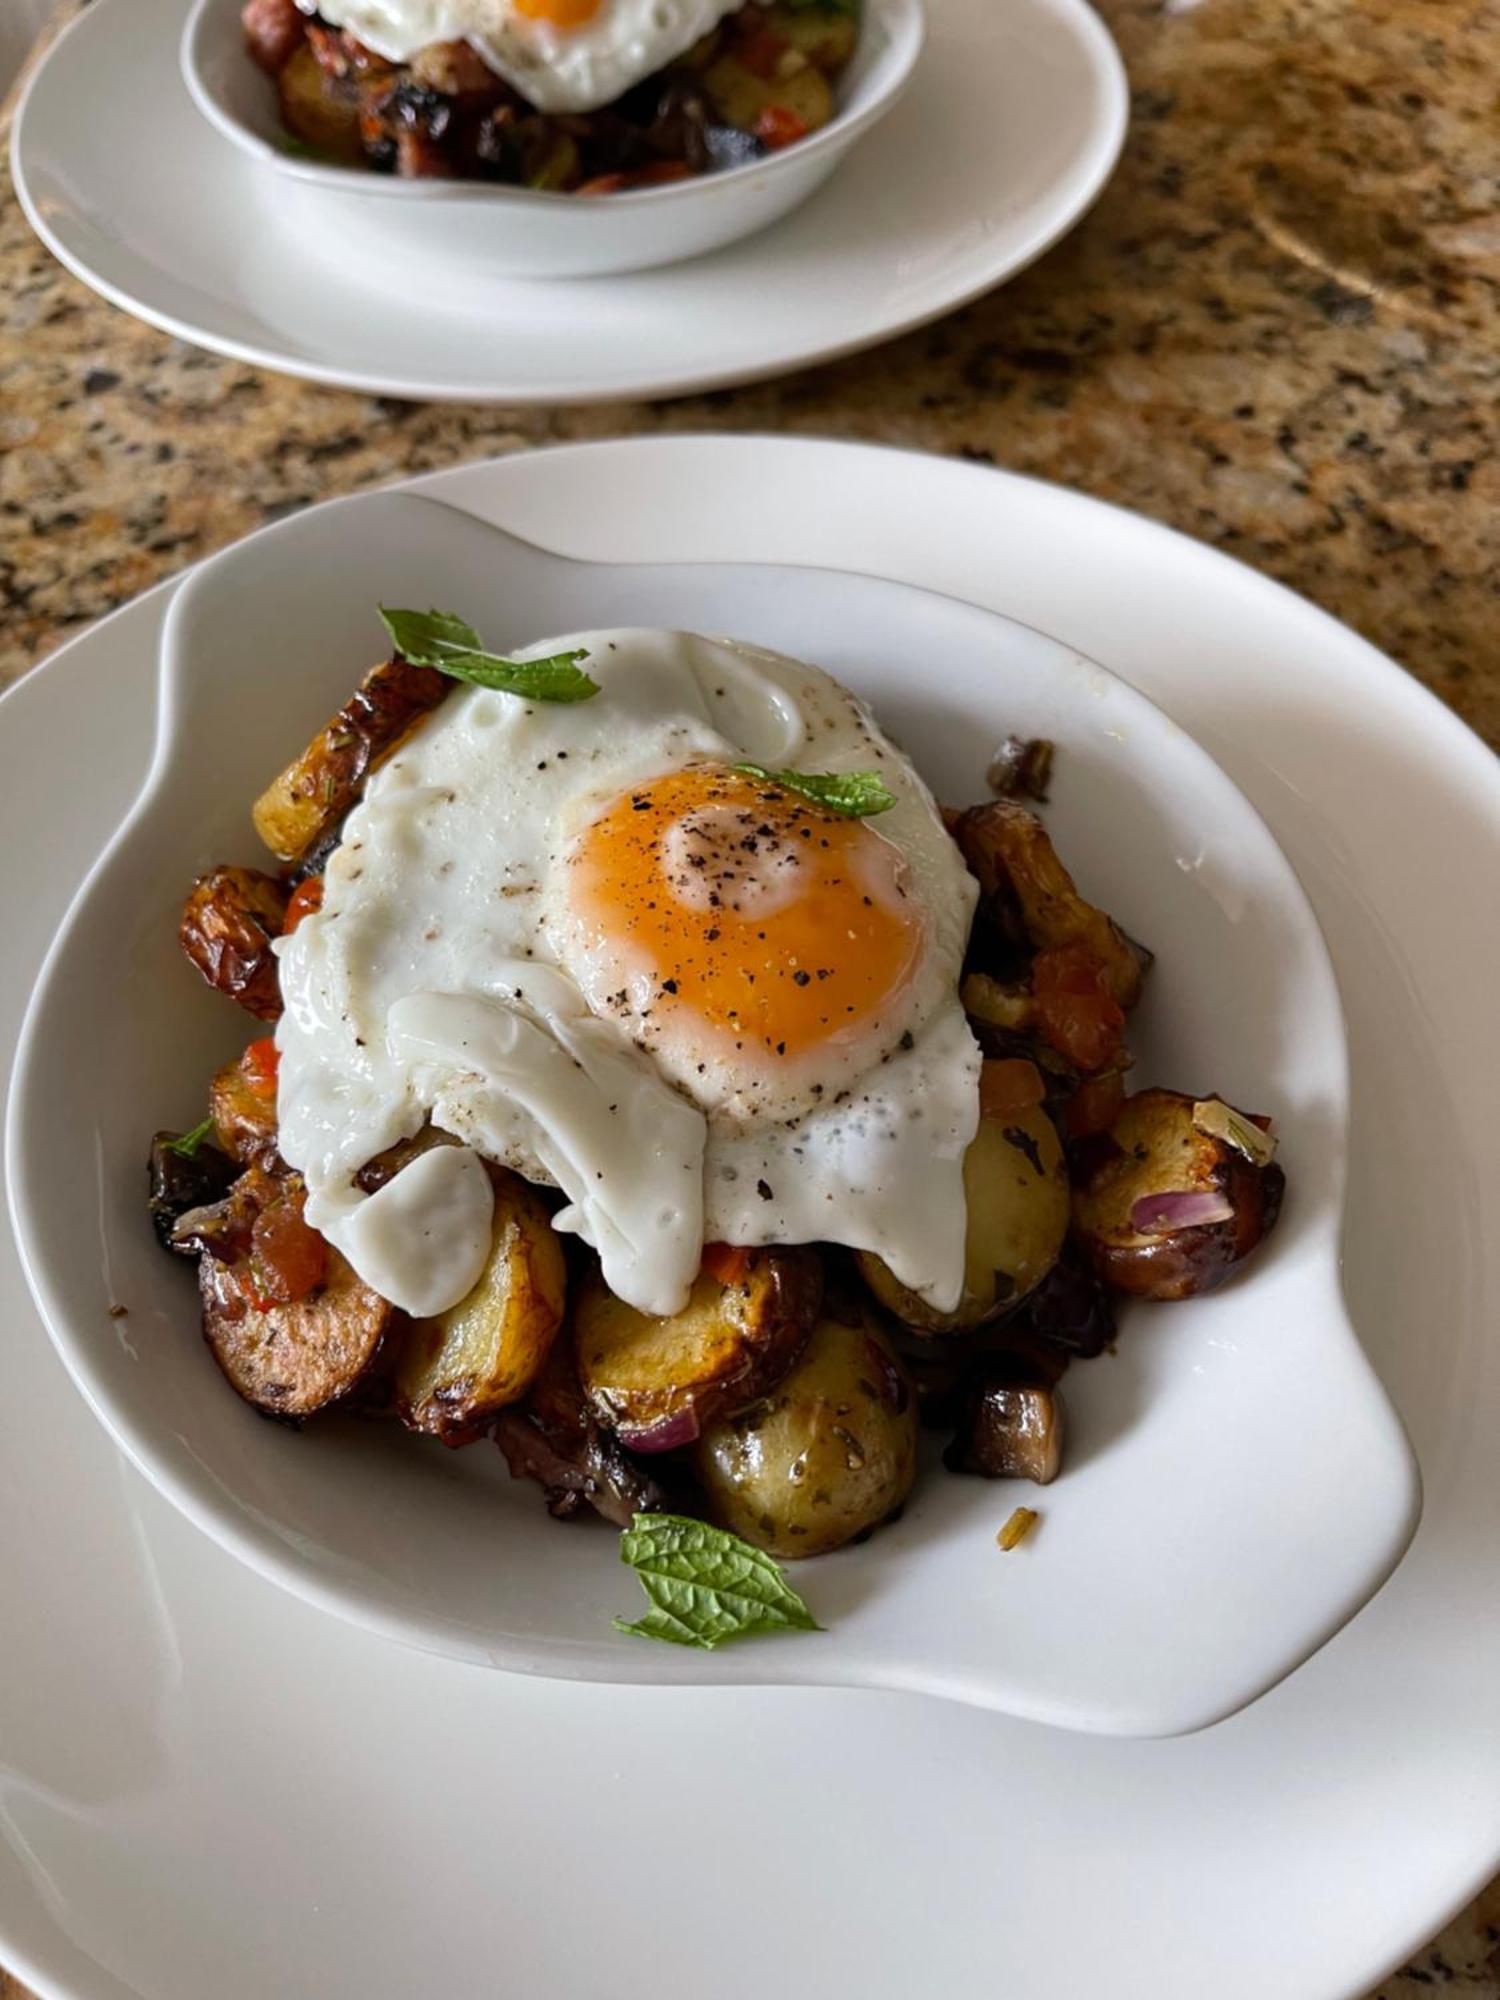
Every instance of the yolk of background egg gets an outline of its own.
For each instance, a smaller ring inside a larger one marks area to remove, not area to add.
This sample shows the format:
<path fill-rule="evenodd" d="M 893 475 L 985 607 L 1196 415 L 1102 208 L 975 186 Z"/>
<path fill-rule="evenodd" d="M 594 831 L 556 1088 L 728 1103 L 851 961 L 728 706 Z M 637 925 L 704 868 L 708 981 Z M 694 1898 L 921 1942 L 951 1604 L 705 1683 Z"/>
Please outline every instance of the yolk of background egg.
<path fill-rule="evenodd" d="M 922 953 L 926 925 L 905 891 L 900 850 L 865 822 L 839 816 L 775 785 L 720 767 L 696 766 L 654 779 L 613 802 L 579 839 L 570 857 L 569 899 L 575 915 L 623 969 L 650 977 L 653 1039 L 669 1029 L 674 1017 L 748 1053 L 789 1061 L 891 1028 Z"/>
<path fill-rule="evenodd" d="M 515 12 L 525 19 L 543 21 L 556 28 L 568 29 L 580 26 L 593 19 L 600 7 L 601 0 L 514 0 Z"/>

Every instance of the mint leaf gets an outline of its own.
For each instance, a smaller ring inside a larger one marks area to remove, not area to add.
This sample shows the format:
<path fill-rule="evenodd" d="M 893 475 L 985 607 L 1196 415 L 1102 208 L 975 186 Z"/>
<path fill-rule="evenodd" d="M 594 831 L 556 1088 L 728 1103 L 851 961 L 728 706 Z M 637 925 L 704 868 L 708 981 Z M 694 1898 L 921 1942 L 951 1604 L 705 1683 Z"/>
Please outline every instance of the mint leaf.
<path fill-rule="evenodd" d="M 380 605 L 379 614 L 396 650 L 413 665 L 440 666 L 444 654 L 483 651 L 482 643 L 475 629 L 454 614 L 431 610 L 425 613 L 409 609 L 391 609 Z"/>
<path fill-rule="evenodd" d="M 465 682 L 535 700 L 566 703 L 588 699 L 599 691 L 597 684 L 576 664 L 588 656 L 582 648 L 530 661 L 513 660 L 486 651 L 475 629 L 455 614 L 431 610 L 425 612 L 379 606 L 379 614 L 396 651 L 410 663 L 435 669 Z"/>
<path fill-rule="evenodd" d="M 734 1638 L 780 1631 L 821 1629 L 799 1595 L 787 1584 L 783 1571 L 769 1556 L 730 1533 L 684 1516 L 640 1513 L 621 1537 L 621 1561 L 634 1570 L 651 1605 L 643 1617 L 632 1623 L 615 1619 L 615 1629 L 634 1635 L 709 1650 Z"/>
<path fill-rule="evenodd" d="M 876 772 L 825 773 L 800 773 L 789 770 L 770 770 L 752 763 L 738 763 L 733 768 L 744 774 L 771 782 L 845 817 L 870 817 L 891 809 L 897 802 Z"/>
<path fill-rule="evenodd" d="M 461 681 L 543 702 L 571 703 L 588 699 L 599 692 L 598 686 L 577 664 L 588 655 L 581 649 L 534 660 L 512 661 L 482 652 L 452 654 L 432 662 L 439 670 Z"/>
<path fill-rule="evenodd" d="M 193 1159 L 214 1131 L 214 1119 L 210 1116 L 192 1130 L 176 1139 L 165 1142 L 166 1149 L 186 1159 Z"/>

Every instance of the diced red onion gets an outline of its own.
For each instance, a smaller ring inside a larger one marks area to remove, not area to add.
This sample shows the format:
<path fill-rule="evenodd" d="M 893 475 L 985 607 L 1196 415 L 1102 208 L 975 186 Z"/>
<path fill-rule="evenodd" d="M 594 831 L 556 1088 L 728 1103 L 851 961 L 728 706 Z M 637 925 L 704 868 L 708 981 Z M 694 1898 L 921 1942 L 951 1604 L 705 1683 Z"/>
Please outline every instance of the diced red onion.
<path fill-rule="evenodd" d="M 696 1441 L 700 1434 L 700 1427 L 696 1410 L 690 1405 L 679 1412 L 640 1429 L 620 1429 L 617 1433 L 621 1442 L 631 1451 L 643 1454 L 653 1454 L 673 1450 Z"/>
<path fill-rule="evenodd" d="M 1166 1234 L 1179 1229 L 1207 1226 L 1231 1219 L 1234 1213 L 1233 1203 L 1219 1191 L 1204 1191 L 1170 1191 L 1141 1197 L 1132 1206 L 1130 1220 L 1133 1230 L 1143 1234 Z"/>

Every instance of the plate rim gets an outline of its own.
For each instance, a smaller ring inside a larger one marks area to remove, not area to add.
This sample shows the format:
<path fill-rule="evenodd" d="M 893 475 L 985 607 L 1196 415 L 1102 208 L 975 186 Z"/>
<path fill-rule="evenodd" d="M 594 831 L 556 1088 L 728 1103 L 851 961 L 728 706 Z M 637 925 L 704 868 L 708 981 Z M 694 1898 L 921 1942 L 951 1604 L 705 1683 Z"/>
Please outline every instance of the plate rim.
<path fill-rule="evenodd" d="M 1088 0 L 1040 0 L 1069 23 L 1106 101 L 1072 200 L 1031 240 L 1020 258 L 916 308 L 835 341 L 801 349 L 795 341 L 775 357 L 743 365 L 708 365 L 689 370 L 646 369 L 629 381 L 592 387 L 582 380 L 566 384 L 493 381 L 483 384 L 345 368 L 192 324 L 96 270 L 53 224 L 30 185 L 24 158 L 28 115 L 43 79 L 63 61 L 75 36 L 94 31 L 119 0 L 98 0 L 68 23 L 27 78 L 12 114 L 9 159 L 17 199 L 28 224 L 50 254 L 73 276 L 110 305 L 168 335 L 237 362 L 315 384 L 404 401 L 565 408 L 703 394 L 760 383 L 804 369 L 831 364 L 905 336 L 955 312 L 1020 274 L 1070 232 L 1095 204 L 1116 169 L 1129 127 L 1130 89 L 1124 63 L 1113 37 Z M 608 287 L 609 278 L 551 282 Z M 205 132 L 216 144 L 230 145 L 203 120 Z M 740 248 L 732 244 L 716 255 L 733 258 Z M 627 275 L 650 280 L 649 272 Z"/>

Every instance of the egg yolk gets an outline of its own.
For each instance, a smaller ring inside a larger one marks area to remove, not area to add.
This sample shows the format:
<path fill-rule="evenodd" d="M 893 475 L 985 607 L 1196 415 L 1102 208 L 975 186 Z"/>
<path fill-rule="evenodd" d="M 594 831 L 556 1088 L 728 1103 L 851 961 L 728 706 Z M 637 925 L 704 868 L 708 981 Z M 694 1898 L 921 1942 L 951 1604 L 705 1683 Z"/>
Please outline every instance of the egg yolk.
<path fill-rule="evenodd" d="M 525 19 L 541 21 L 560 29 L 568 29 L 580 26 L 591 20 L 599 10 L 600 0 L 514 0 L 516 13 Z"/>
<path fill-rule="evenodd" d="M 623 975 L 618 991 L 594 996 L 595 1004 L 649 1019 L 654 1041 L 678 1028 L 697 1039 L 702 1030 L 746 1055 L 787 1062 L 896 1028 L 925 944 L 925 922 L 907 893 L 902 853 L 868 822 L 841 816 L 774 783 L 721 767 L 694 766 L 654 779 L 612 802 L 576 841 L 569 854 L 568 900 L 596 958 Z"/>

